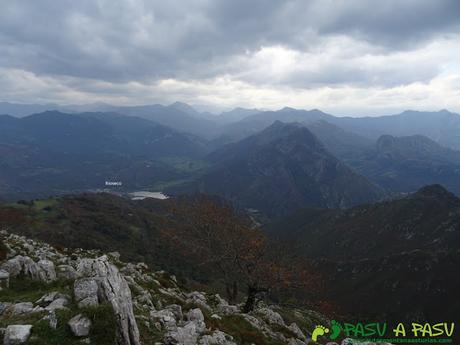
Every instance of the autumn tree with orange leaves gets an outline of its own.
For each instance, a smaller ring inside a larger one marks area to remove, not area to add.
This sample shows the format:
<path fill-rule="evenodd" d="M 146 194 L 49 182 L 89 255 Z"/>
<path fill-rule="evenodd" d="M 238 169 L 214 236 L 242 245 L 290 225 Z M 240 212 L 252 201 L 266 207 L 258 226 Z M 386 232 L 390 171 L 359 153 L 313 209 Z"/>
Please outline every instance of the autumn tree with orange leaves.
<path fill-rule="evenodd" d="M 173 203 L 171 214 L 181 225 L 166 229 L 164 233 L 181 252 L 199 265 L 215 273 L 225 284 L 228 299 L 230 303 L 235 303 L 239 290 L 244 289 L 247 294 L 245 305 L 243 311 L 248 312 L 252 311 L 260 299 L 270 292 L 278 290 L 297 289 L 305 288 L 308 284 L 310 275 L 308 270 L 302 261 L 290 255 L 288 251 L 271 242 L 264 232 L 248 217 L 237 214 L 230 205 L 217 202 L 205 196 L 200 196 L 191 200 L 180 200 Z"/>

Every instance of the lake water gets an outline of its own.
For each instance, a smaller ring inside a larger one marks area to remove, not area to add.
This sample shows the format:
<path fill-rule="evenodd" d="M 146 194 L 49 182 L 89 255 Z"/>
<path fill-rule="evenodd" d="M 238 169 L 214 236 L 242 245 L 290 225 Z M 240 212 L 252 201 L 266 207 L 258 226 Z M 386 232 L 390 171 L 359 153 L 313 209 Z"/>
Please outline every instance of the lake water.
<path fill-rule="evenodd" d="M 146 198 L 152 198 L 164 200 L 162 199 L 168 199 L 168 196 L 166 195 L 161 192 L 139 191 L 136 191 L 136 192 L 129 193 L 130 196 L 132 200 L 142 200 Z"/>

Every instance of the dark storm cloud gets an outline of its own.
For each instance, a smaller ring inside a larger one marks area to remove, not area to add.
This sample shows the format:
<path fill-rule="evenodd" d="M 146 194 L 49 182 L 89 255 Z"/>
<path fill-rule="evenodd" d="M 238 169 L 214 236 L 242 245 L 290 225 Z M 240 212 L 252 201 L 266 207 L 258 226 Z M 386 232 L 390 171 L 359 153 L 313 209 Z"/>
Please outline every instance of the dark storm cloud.
<path fill-rule="evenodd" d="M 460 2 L 455 0 L 379 1 L 348 0 L 338 1 L 323 0 L 313 1 L 248 0 L 180 1 L 99 1 L 88 0 L 76 1 L 64 0 L 12 1 L 2 0 L 0 15 L 0 66 L 18 68 L 40 74 L 66 75 L 115 81 L 138 80 L 166 78 L 209 78 L 232 70 L 232 57 L 257 51 L 261 46 L 280 45 L 301 51 L 313 51 L 324 37 L 334 35 L 347 35 L 368 41 L 385 52 L 401 49 L 408 49 L 414 45 L 457 30 L 460 18 Z"/>

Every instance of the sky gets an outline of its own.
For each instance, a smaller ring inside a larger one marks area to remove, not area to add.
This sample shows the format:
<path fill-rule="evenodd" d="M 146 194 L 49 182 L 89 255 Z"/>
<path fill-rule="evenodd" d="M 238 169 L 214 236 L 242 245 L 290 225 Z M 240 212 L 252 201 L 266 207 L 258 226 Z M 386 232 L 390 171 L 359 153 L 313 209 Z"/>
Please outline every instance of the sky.
<path fill-rule="evenodd" d="M 286 106 L 307 109 L 318 108 L 335 114 L 355 116 L 389 114 L 407 109 L 426 110 L 448 109 L 460 113 L 460 0 L 293 0 L 144 0 L 0 0 L 0 100 L 9 102 L 75 104 L 99 102 L 124 105 L 183 102 L 215 111 L 237 107 L 278 109 Z"/>

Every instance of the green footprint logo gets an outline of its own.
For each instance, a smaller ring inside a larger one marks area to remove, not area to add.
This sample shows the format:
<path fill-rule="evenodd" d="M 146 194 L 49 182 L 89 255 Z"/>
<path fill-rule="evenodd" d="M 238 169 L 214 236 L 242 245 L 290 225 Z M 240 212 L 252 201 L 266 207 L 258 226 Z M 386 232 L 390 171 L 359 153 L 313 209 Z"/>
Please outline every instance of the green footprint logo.
<path fill-rule="evenodd" d="M 313 331 L 312 334 L 312 339 L 315 343 L 317 340 L 318 336 L 323 336 L 324 334 L 329 332 L 329 329 L 321 325 L 317 325 Z"/>
<path fill-rule="evenodd" d="M 337 321 L 333 320 L 331 322 L 331 329 L 332 331 L 330 335 L 330 339 L 333 340 L 337 339 L 341 332 L 342 328 L 340 324 Z"/>

